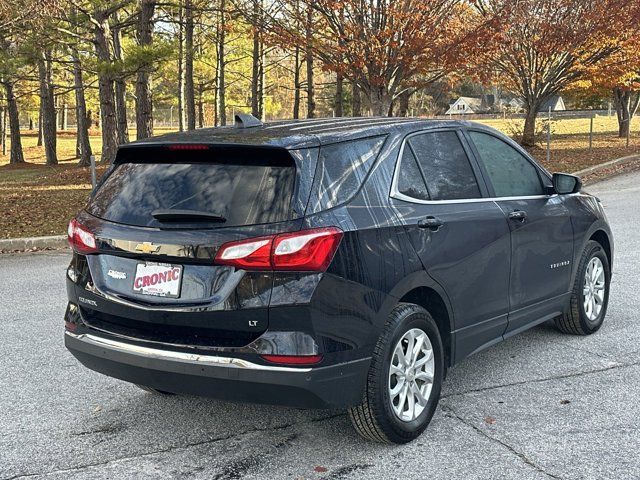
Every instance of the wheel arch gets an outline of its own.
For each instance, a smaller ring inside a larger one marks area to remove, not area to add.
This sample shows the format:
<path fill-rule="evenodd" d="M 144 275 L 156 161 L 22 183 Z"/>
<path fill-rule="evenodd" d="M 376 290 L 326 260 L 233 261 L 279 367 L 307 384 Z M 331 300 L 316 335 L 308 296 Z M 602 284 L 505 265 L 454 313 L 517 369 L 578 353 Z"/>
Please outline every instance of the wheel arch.
<path fill-rule="evenodd" d="M 607 233 L 602 229 L 597 229 L 590 235 L 588 240 L 593 240 L 600 244 L 605 252 L 609 263 L 610 269 L 612 269 L 613 262 L 612 251 L 612 247 L 610 239 Z"/>
<path fill-rule="evenodd" d="M 451 321 L 448 308 L 444 300 L 438 292 L 432 288 L 424 286 L 420 286 L 413 289 L 406 293 L 400 300 L 400 302 L 416 304 L 422 307 L 430 313 L 438 328 L 444 348 L 445 359 L 445 363 L 448 367 L 452 366 L 453 351 L 451 325 Z"/>
<path fill-rule="evenodd" d="M 387 304 L 383 310 L 385 320 L 398 302 L 414 303 L 426 309 L 432 316 L 439 330 L 445 351 L 446 366 L 451 366 L 455 357 L 453 337 L 454 325 L 454 314 L 447 295 L 440 285 L 431 278 L 423 269 L 406 277 L 396 285 L 390 294 Z"/>
<path fill-rule="evenodd" d="M 586 246 L 589 241 L 595 241 L 601 245 L 606 255 L 609 262 L 610 271 L 613 272 L 614 248 L 613 236 L 609 226 L 604 220 L 598 219 L 587 228 L 579 233 L 575 243 L 573 272 L 572 272 L 570 285 L 573 285 L 578 274 L 579 260 Z"/>

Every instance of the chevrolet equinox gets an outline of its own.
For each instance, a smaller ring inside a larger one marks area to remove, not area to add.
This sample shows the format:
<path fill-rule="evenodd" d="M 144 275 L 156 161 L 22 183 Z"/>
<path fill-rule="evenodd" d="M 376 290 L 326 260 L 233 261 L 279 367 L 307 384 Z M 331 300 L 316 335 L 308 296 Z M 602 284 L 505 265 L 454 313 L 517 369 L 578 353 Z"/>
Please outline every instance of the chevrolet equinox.
<path fill-rule="evenodd" d="M 606 314 L 613 256 L 612 234 L 599 199 L 582 191 L 579 178 L 565 174 L 550 174 L 513 141 L 493 129 L 475 123 L 413 119 L 367 118 L 288 121 L 265 124 L 248 115 L 238 115 L 234 126 L 170 134 L 122 146 L 83 211 L 70 222 L 68 236 L 74 253 L 66 277 L 69 301 L 65 316 L 65 345 L 87 368 L 133 383 L 150 392 L 194 394 L 235 401 L 271 403 L 308 408 L 347 408 L 355 429 L 367 439 L 404 444 L 420 435 L 434 415 L 447 369 L 475 353 L 550 319 L 561 332 L 585 336 L 599 330 Z"/>

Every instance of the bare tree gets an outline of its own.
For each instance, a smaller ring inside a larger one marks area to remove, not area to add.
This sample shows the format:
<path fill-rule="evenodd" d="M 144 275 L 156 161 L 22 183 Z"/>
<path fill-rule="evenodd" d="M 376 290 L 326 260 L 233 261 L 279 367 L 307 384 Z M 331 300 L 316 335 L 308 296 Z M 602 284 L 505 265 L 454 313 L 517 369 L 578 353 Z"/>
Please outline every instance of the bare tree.
<path fill-rule="evenodd" d="M 123 72 L 117 72 L 114 78 L 114 88 L 116 112 L 118 143 L 124 144 L 129 142 L 128 124 L 126 98 L 126 80 Z M 113 18 L 114 28 L 112 28 L 113 42 L 113 59 L 117 64 L 122 65 L 123 59 L 121 43 L 121 28 L 118 17 L 118 12 L 114 11 L 112 16 Z"/>
<path fill-rule="evenodd" d="M 142 139 L 153 136 L 153 104 L 150 73 L 151 75 L 152 67 L 148 53 L 143 62 L 139 67 L 137 74 L 135 93 L 136 91 L 136 129 L 137 127 L 136 139 Z M 137 28 L 137 35 L 138 45 L 143 48 L 150 46 L 153 40 L 152 36 L 153 28 L 153 18 L 156 4 L 156 0 L 139 0 L 139 8 Z"/>
<path fill-rule="evenodd" d="M 58 163 L 56 150 L 57 138 L 57 131 L 56 110 L 54 102 L 54 88 L 52 80 L 51 61 L 51 54 L 50 50 L 44 50 L 37 53 L 37 62 L 39 81 L 39 93 L 41 106 L 42 126 L 44 141 L 46 165 L 55 165 Z"/>
<path fill-rule="evenodd" d="M 92 154 L 92 150 L 89 137 L 89 121 L 87 113 L 85 94 L 85 90 L 82 67 L 79 55 L 76 47 L 74 46 L 71 53 L 72 57 L 74 78 L 74 84 L 76 105 L 77 140 L 79 159 L 79 166 L 86 167 L 90 165 L 90 158 Z"/>
<path fill-rule="evenodd" d="M 260 87 L 261 85 L 261 61 L 262 43 L 260 26 L 262 22 L 261 18 L 262 12 L 262 0 L 253 0 L 254 11 L 253 26 L 252 66 L 251 89 L 251 105 L 252 115 L 258 118 L 262 118 L 261 107 L 263 92 Z"/>
<path fill-rule="evenodd" d="M 195 89 L 194 84 L 194 9 L 193 0 L 185 0 L 184 9 L 184 98 L 186 114 L 186 126 L 187 130 L 194 130 L 196 126 Z"/>
<path fill-rule="evenodd" d="M 7 106 L 9 119 L 10 139 L 11 148 L 10 151 L 10 164 L 17 164 L 25 162 L 23 152 L 21 140 L 19 120 L 19 113 L 16 98 L 14 92 L 14 84 L 11 80 L 3 79 L 0 82 L 4 85 L 7 102 Z"/>
<path fill-rule="evenodd" d="M 301 67 L 300 62 L 300 48 L 297 44 L 294 48 L 294 77 L 293 81 L 294 85 L 293 118 L 298 120 L 300 117 L 301 89 L 301 78 L 300 71 Z"/>
<path fill-rule="evenodd" d="M 226 81 L 225 77 L 226 69 L 225 51 L 226 33 L 226 0 L 220 0 L 220 8 L 218 20 L 217 37 L 217 77 L 216 108 L 217 121 L 221 125 L 226 125 Z"/>
<path fill-rule="evenodd" d="M 180 0 L 178 8 L 178 91 L 178 115 L 179 131 L 184 131 L 186 126 L 185 109 L 185 45 L 184 22 L 184 10 L 182 0 Z"/>
<path fill-rule="evenodd" d="M 315 97 L 314 72 L 313 43 L 313 9 L 310 3 L 306 9 L 305 36 L 305 52 L 306 74 L 307 106 L 307 118 L 314 118 L 316 106 Z"/>

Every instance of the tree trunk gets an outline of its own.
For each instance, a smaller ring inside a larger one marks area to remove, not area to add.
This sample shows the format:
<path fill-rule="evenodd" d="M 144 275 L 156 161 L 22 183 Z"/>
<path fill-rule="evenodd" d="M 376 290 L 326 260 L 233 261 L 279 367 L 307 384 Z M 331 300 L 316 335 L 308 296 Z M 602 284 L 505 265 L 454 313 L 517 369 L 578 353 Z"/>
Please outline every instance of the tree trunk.
<path fill-rule="evenodd" d="M 315 98 L 314 76 L 313 67 L 313 44 L 312 46 L 313 12 L 312 7 L 309 5 L 307 9 L 306 38 L 305 52 L 307 80 L 307 118 L 314 118 L 316 105 Z"/>
<path fill-rule="evenodd" d="M 337 73 L 336 80 L 336 90 L 335 105 L 334 109 L 336 117 L 342 117 L 344 114 L 343 110 L 344 110 L 343 106 L 344 100 L 344 86 L 343 88 L 344 81 L 342 73 Z"/>
<path fill-rule="evenodd" d="M 135 90 L 136 94 L 136 138 L 139 140 L 153 136 L 153 104 L 150 73 L 151 75 L 152 67 L 149 59 L 145 58 L 139 68 L 137 75 Z M 153 19 L 156 0 L 139 0 L 139 15 L 137 29 L 137 35 L 138 45 L 143 48 L 152 45 Z"/>
<path fill-rule="evenodd" d="M 7 149 L 6 150 L 7 142 L 7 108 L 3 107 L 1 110 L 1 119 L 0 117 L 1 127 L 0 140 L 2 144 L 2 156 L 6 155 Z"/>
<path fill-rule="evenodd" d="M 54 101 L 54 94 L 51 76 L 51 64 L 49 54 L 41 51 L 38 55 L 37 63 L 39 78 L 39 93 L 41 106 L 42 120 L 42 126 L 44 141 L 46 165 L 58 165 L 56 148 L 57 132 L 57 126 L 56 111 Z"/>
<path fill-rule="evenodd" d="M 112 63 L 110 43 L 111 35 L 110 28 L 107 17 L 97 12 L 96 17 L 98 24 L 94 29 L 96 53 L 99 62 L 104 67 L 98 69 L 98 80 L 102 137 L 102 150 L 101 163 L 111 163 L 115 158 L 118 145 L 118 137 L 115 100 L 114 82 L 111 74 L 106 66 Z"/>
<path fill-rule="evenodd" d="M 522 139 L 521 140 L 521 145 L 530 147 L 535 146 L 536 120 L 537 116 L 537 111 L 539 107 L 540 103 L 532 103 L 526 102 L 525 111 L 525 120 Z"/>
<path fill-rule="evenodd" d="M 217 69 L 218 71 L 217 86 L 216 109 L 217 123 L 223 126 L 226 125 L 226 98 L 225 71 L 226 65 L 225 61 L 226 21 L 226 4 L 225 0 L 220 0 L 220 12 L 218 32 L 218 65 Z"/>
<path fill-rule="evenodd" d="M 254 23 L 253 36 L 252 59 L 251 101 L 251 107 L 252 115 L 257 118 L 260 118 L 260 97 L 262 93 L 260 90 L 260 67 L 261 43 L 259 25 L 260 5 L 259 0 L 254 0 Z"/>
<path fill-rule="evenodd" d="M 72 53 L 76 107 L 77 137 L 77 146 L 79 159 L 79 166 L 86 167 L 90 165 L 90 157 L 92 153 L 89 137 L 89 119 L 87 113 L 83 79 L 83 73 L 77 50 L 73 48 Z"/>
<path fill-rule="evenodd" d="M 259 114 L 258 118 L 261 120 L 265 120 L 266 116 L 266 94 L 265 96 L 266 88 L 266 47 L 265 43 L 261 38 L 260 45 L 259 77 Z"/>
<path fill-rule="evenodd" d="M 42 106 L 41 102 L 39 106 L 38 123 L 38 133 L 37 146 L 39 147 L 43 146 L 43 140 L 42 119 Z"/>
<path fill-rule="evenodd" d="M 369 99 L 371 107 L 371 112 L 373 116 L 389 116 L 390 112 L 390 108 L 392 103 L 391 96 L 383 87 L 372 87 L 369 94 Z"/>
<path fill-rule="evenodd" d="M 4 84 L 6 95 L 9 118 L 10 140 L 11 145 L 10 156 L 10 164 L 19 164 L 25 162 L 23 154 L 19 124 L 19 113 L 17 103 L 13 89 L 13 84 L 10 82 L 5 82 Z"/>
<path fill-rule="evenodd" d="M 194 70 L 193 66 L 194 56 L 194 48 L 193 41 L 194 29 L 193 4 L 192 0 L 185 0 L 185 32 L 184 63 L 185 79 L 184 92 L 185 98 L 187 130 L 194 130 L 196 126 L 195 90 L 194 85 Z"/>
<path fill-rule="evenodd" d="M 301 88 L 300 75 L 300 48 L 296 45 L 294 53 L 294 92 L 293 115 L 294 120 L 300 118 Z"/>
<path fill-rule="evenodd" d="M 179 28 L 178 29 L 178 115 L 179 131 L 185 131 L 185 68 L 184 55 L 185 51 L 184 38 L 184 9 L 181 0 L 178 9 Z"/>
<path fill-rule="evenodd" d="M 204 122 L 205 124 L 204 115 L 204 104 L 203 93 L 204 87 L 201 83 L 198 86 L 198 100 L 197 105 L 198 127 L 200 128 L 204 128 Z"/>
<path fill-rule="evenodd" d="M 126 82 L 121 71 L 114 80 L 117 126 L 118 144 L 124 144 L 129 142 L 128 121 L 127 117 L 126 94 Z M 120 28 L 114 28 L 113 33 L 113 45 L 114 59 L 121 63 L 122 59 L 121 41 Z M 118 22 L 117 12 L 113 14 L 115 24 Z"/>
<path fill-rule="evenodd" d="M 398 108 L 397 117 L 407 117 L 409 113 L 409 103 L 411 96 L 413 93 L 412 91 L 406 90 L 399 95 L 398 100 Z"/>
<path fill-rule="evenodd" d="M 64 101 L 62 108 L 62 130 L 64 131 L 68 130 L 68 104 Z"/>
<path fill-rule="evenodd" d="M 614 102 L 619 126 L 619 138 L 626 138 L 629 133 L 631 120 L 633 119 L 640 103 L 640 92 L 634 92 L 629 90 L 618 88 L 613 89 Z"/>
<path fill-rule="evenodd" d="M 361 95 L 359 86 L 356 82 L 352 82 L 352 117 L 360 117 L 362 114 Z"/>

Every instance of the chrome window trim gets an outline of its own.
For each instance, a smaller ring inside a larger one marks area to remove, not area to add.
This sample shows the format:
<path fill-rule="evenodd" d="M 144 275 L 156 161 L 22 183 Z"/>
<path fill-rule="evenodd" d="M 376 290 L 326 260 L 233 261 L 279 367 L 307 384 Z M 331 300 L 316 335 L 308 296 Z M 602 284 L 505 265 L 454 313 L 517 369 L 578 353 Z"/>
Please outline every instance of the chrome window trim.
<path fill-rule="evenodd" d="M 128 354 L 136 355 L 141 357 L 203 365 L 214 366 L 225 368 L 237 368 L 249 370 L 303 373 L 311 371 L 311 368 L 299 368 L 263 365 L 257 364 L 240 358 L 206 355 L 201 355 L 192 353 L 178 352 L 147 347 L 132 344 L 108 339 L 90 334 L 76 334 L 65 330 L 65 335 L 78 341 L 97 347 Z"/>
<path fill-rule="evenodd" d="M 452 131 L 457 132 L 460 130 L 449 128 L 443 129 L 426 129 L 414 132 L 406 136 L 403 140 L 397 157 L 391 184 L 391 190 L 390 197 L 399 200 L 411 203 L 428 205 L 435 204 L 477 203 L 482 202 L 491 202 L 515 200 L 526 200 L 550 198 L 557 197 L 559 194 L 545 195 L 516 196 L 506 197 L 483 197 L 463 199 L 437 200 L 426 200 L 413 198 L 398 191 L 399 172 L 405 147 L 407 142 L 411 137 L 422 134 L 444 131 Z"/>

